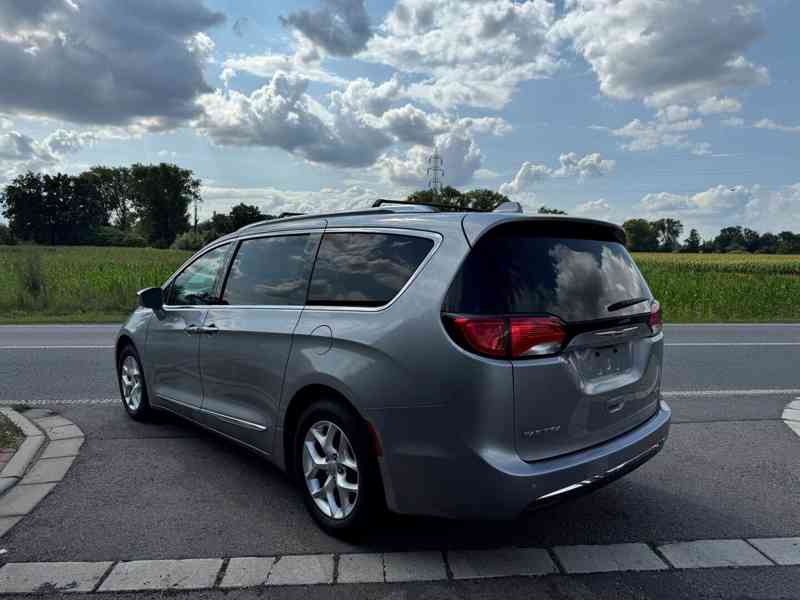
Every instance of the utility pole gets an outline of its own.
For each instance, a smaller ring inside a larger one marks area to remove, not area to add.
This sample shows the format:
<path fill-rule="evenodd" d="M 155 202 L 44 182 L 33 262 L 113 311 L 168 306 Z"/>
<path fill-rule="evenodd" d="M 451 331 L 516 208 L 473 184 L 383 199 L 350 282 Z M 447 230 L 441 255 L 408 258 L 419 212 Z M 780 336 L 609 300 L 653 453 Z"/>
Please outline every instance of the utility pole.
<path fill-rule="evenodd" d="M 429 178 L 429 188 L 433 193 L 434 198 L 442 194 L 442 180 L 444 176 L 444 163 L 442 158 L 439 154 L 437 149 L 435 147 L 433 155 L 428 158 L 428 165 L 427 174 Z"/>

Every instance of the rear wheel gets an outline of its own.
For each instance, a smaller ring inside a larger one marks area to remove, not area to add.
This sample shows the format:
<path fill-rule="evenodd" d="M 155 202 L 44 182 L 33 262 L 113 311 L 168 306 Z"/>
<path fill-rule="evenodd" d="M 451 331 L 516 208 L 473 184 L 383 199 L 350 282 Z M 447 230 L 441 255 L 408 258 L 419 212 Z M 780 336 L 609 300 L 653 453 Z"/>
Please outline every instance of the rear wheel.
<path fill-rule="evenodd" d="M 153 411 L 149 403 L 143 369 L 140 360 L 136 351 L 132 346 L 128 345 L 119 353 L 118 376 L 119 386 L 124 408 L 129 415 L 136 420 L 148 420 L 152 415 Z"/>
<path fill-rule="evenodd" d="M 293 462 L 296 476 L 300 484 L 306 505 L 312 516 L 327 533 L 342 537 L 357 534 L 380 512 L 383 502 L 377 462 L 372 452 L 368 434 L 364 422 L 337 401 L 322 399 L 308 407 L 301 417 L 295 437 Z"/>

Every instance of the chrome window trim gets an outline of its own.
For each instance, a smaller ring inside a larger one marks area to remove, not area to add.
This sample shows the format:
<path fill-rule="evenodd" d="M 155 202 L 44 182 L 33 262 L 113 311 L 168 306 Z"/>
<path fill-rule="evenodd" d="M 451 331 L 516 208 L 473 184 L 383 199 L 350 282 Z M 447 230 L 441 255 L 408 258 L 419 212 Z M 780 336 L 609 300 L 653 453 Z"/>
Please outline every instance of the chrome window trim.
<path fill-rule="evenodd" d="M 314 305 L 306 303 L 303 311 L 338 312 L 362 312 L 373 313 L 385 310 L 393 305 L 413 283 L 419 274 L 430 261 L 443 242 L 443 237 L 440 233 L 424 230 L 398 228 L 394 227 L 329 227 L 325 229 L 325 234 L 346 233 L 378 233 L 400 235 L 411 237 L 421 237 L 433 241 L 433 245 L 426 256 L 411 275 L 406 282 L 390 301 L 383 305 L 375 307 Z"/>
<path fill-rule="evenodd" d="M 165 306 L 164 309 L 193 309 L 212 310 L 240 309 L 248 310 L 259 309 L 282 310 L 296 310 L 330 312 L 378 312 L 388 309 L 411 285 L 436 252 L 443 242 L 443 237 L 440 233 L 423 230 L 376 226 L 374 227 L 330 227 L 326 229 L 292 230 L 284 230 L 272 232 L 261 232 L 226 241 L 238 242 L 248 239 L 286 235 L 338 233 L 379 233 L 427 238 L 433 241 L 433 245 L 426 256 L 404 285 L 388 303 L 375 307 L 312 305 L 223 305 L 219 304 L 211 305 Z M 168 281 L 167 286 L 180 271 L 179 271 Z"/>

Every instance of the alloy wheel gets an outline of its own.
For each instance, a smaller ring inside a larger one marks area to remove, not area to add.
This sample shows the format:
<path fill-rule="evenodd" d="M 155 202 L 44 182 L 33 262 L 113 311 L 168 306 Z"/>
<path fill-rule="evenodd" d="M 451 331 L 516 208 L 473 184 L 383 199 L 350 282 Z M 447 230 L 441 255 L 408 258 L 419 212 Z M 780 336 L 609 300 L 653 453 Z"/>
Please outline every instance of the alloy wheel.
<path fill-rule="evenodd" d="M 121 368 L 120 375 L 123 398 L 125 404 L 128 409 L 133 412 L 137 412 L 141 404 L 143 383 L 140 369 L 137 361 L 134 356 L 128 355 L 124 360 Z"/>
<path fill-rule="evenodd" d="M 305 436 L 302 454 L 303 472 L 307 488 L 318 509 L 327 517 L 337 520 L 345 519 L 352 513 L 358 499 L 359 481 L 358 465 L 351 443 L 342 429 L 330 421 L 318 421 L 309 428 Z"/>

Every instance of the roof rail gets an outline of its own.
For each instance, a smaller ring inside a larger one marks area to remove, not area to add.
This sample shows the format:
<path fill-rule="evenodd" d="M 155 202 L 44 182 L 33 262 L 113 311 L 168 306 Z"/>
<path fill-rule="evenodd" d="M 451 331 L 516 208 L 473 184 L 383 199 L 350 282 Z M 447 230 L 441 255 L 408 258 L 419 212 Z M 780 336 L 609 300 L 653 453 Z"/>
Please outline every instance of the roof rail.
<path fill-rule="evenodd" d="M 456 212 L 486 212 L 479 209 L 436 203 L 422 202 L 416 202 L 395 200 L 383 199 L 378 199 L 373 203 L 372 207 L 379 207 L 385 204 L 394 204 L 408 206 L 415 206 L 420 207 L 425 206 L 437 210 Z"/>
<path fill-rule="evenodd" d="M 521 213 L 524 213 L 521 205 L 519 202 L 509 201 L 506 202 L 502 202 L 491 211 L 492 212 Z"/>

